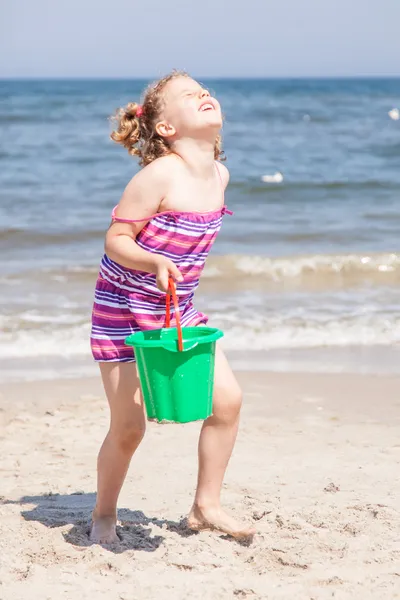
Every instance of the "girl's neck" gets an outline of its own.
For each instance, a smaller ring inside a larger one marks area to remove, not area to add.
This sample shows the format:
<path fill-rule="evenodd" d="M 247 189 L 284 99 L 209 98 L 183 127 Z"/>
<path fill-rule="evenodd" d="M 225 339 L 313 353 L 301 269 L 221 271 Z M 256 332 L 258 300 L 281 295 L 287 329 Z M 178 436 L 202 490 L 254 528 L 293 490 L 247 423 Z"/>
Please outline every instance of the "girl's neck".
<path fill-rule="evenodd" d="M 195 177 L 204 178 L 215 177 L 215 162 L 214 155 L 215 141 L 200 140 L 196 140 L 192 138 L 182 138 L 172 143 L 172 151 L 176 154 L 184 161 L 189 169 Z"/>

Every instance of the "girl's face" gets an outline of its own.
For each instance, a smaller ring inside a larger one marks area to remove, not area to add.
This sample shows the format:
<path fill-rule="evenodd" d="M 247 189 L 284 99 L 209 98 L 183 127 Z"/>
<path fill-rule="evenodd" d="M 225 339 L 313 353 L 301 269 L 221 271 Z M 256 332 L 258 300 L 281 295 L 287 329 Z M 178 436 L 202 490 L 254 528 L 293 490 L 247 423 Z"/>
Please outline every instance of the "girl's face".
<path fill-rule="evenodd" d="M 164 137 L 183 137 L 187 136 L 202 137 L 211 137 L 217 135 L 222 126 L 222 116 L 219 102 L 196 81 L 188 77 L 177 77 L 167 84 L 164 91 L 164 105 L 162 119 L 157 126 L 157 131 Z"/>

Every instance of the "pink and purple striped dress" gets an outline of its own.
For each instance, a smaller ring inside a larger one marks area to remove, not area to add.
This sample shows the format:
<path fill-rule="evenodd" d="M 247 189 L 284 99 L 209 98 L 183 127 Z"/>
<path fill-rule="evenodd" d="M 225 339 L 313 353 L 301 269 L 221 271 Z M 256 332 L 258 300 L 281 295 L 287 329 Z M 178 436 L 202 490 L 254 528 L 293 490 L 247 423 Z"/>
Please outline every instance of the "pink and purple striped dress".
<path fill-rule="evenodd" d="M 104 255 L 100 265 L 100 269 L 95 291 L 95 297 L 92 315 L 91 347 L 95 362 L 135 362 L 132 348 L 125 345 L 124 341 L 127 336 L 138 331 L 162 328 L 165 323 L 165 311 L 166 295 L 156 287 L 156 275 L 123 267 Z M 220 210 L 206 213 L 184 212 L 166 212 L 160 213 L 151 218 L 136 237 L 136 243 L 145 250 L 161 254 L 169 258 L 178 266 L 183 277 L 183 282 L 177 284 L 177 290 L 182 326 L 195 326 L 201 323 L 207 323 L 207 316 L 197 311 L 193 305 L 193 298 L 207 257 L 221 227 L 223 215 L 228 212 L 225 205 Z M 126 221 L 115 216 L 115 209 L 112 216 L 114 221 Z"/>

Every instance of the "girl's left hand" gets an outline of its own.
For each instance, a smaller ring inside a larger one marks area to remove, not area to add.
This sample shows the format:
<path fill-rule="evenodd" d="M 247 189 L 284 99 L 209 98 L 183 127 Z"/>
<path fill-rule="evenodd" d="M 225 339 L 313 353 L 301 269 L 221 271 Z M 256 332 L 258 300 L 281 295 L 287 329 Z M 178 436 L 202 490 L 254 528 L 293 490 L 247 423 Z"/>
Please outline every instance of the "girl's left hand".
<path fill-rule="evenodd" d="M 155 269 L 157 286 L 159 290 L 163 292 L 168 293 L 169 287 L 168 283 L 170 277 L 179 282 L 183 282 L 183 277 L 176 265 L 173 262 L 173 261 L 163 256 L 158 255 L 155 259 Z"/>

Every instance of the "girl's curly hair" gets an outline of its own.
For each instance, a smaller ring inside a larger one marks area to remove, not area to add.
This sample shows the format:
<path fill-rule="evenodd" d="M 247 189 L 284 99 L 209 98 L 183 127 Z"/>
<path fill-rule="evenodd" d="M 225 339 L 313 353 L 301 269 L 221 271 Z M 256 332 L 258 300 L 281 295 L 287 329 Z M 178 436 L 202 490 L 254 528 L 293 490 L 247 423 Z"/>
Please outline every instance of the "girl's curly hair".
<path fill-rule="evenodd" d="M 186 72 L 178 71 L 173 71 L 155 83 L 149 86 L 145 93 L 142 106 L 136 103 L 130 103 L 125 107 L 118 110 L 114 118 L 117 122 L 117 127 L 111 134 L 111 139 L 125 147 L 131 155 L 139 157 L 139 164 L 144 167 L 156 159 L 171 153 L 171 149 L 167 141 L 156 132 L 155 127 L 161 114 L 163 102 L 163 93 L 166 85 L 172 80 L 179 77 L 190 77 Z M 216 160 L 223 160 L 222 139 L 218 134 L 216 141 L 214 154 Z"/>

